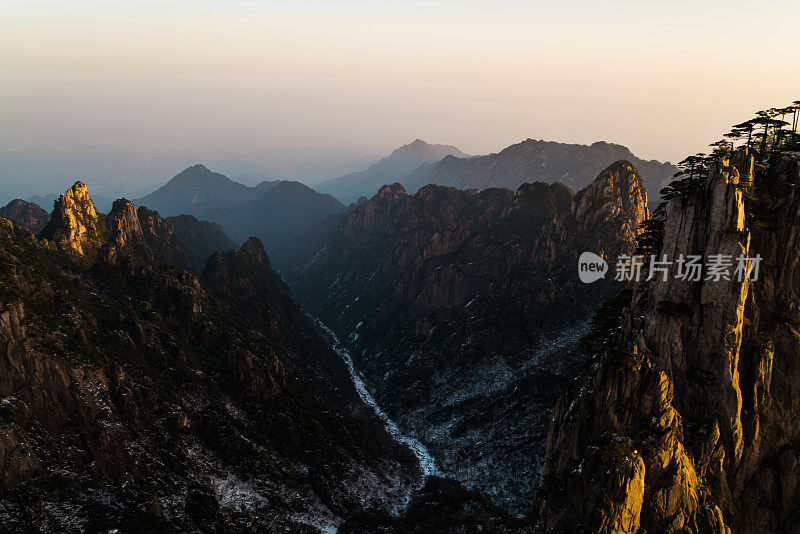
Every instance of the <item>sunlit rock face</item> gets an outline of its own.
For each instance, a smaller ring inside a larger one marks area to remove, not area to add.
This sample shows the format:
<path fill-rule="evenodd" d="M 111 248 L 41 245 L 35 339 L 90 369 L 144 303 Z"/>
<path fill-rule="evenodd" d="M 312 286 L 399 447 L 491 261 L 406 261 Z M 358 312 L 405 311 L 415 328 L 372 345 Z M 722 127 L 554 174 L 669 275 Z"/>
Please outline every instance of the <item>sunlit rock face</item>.
<path fill-rule="evenodd" d="M 231 250 L 237 247 L 225 234 L 220 226 L 188 216 L 175 217 L 168 221 L 161 218 L 158 213 L 142 206 L 137 209 L 131 201 L 124 198 L 114 201 L 112 208 L 107 215 L 97 212 L 84 184 L 78 182 L 55 202 L 53 217 L 39 236 L 53 243 L 59 249 L 73 253 L 89 262 L 93 261 L 99 253 L 108 259 L 116 255 L 118 251 L 123 250 L 144 261 L 177 266 L 199 273 L 204 269 L 206 259 L 218 250 Z"/>
<path fill-rule="evenodd" d="M 466 190 L 430 185 L 410 196 L 400 184 L 386 185 L 371 199 L 360 201 L 335 234 L 289 278 L 294 291 L 309 310 L 323 318 L 351 348 L 356 364 L 386 411 L 427 445 L 445 473 L 486 496 L 503 508 L 521 515 L 532 508 L 551 410 L 569 377 L 586 357 L 574 351 L 600 304 L 622 288 L 609 278 L 586 286 L 577 280 L 577 259 L 584 250 L 593 252 L 613 263 L 616 254 L 633 252 L 637 227 L 647 216 L 647 199 L 641 179 L 630 162 L 617 162 L 576 196 L 563 184 L 528 183 L 514 191 L 506 189 Z"/>
<path fill-rule="evenodd" d="M 79 254 L 83 254 L 86 248 L 99 245 L 102 241 L 101 228 L 102 224 L 84 183 L 78 181 L 59 198 L 54 204 L 54 209 L 51 215 L 51 219 L 42 231 L 41 235 L 47 239 L 54 242 L 58 248 Z"/>
<path fill-rule="evenodd" d="M 672 277 L 639 284 L 618 330 L 609 332 L 607 349 L 598 356 L 597 364 L 558 402 L 550 432 L 537 512 L 540 531 L 603 531 L 615 525 L 622 531 L 675 532 L 787 532 L 798 524 L 800 467 L 796 446 L 800 433 L 800 397 L 795 386 L 800 378 L 798 319 L 800 307 L 797 284 L 800 249 L 796 229 L 800 219 L 800 168 L 796 159 L 775 157 L 763 166 L 743 151 L 713 164 L 703 190 L 693 196 L 676 198 L 669 204 L 661 253 L 672 259 L 687 254 L 762 257 L 757 280 L 683 280 Z"/>

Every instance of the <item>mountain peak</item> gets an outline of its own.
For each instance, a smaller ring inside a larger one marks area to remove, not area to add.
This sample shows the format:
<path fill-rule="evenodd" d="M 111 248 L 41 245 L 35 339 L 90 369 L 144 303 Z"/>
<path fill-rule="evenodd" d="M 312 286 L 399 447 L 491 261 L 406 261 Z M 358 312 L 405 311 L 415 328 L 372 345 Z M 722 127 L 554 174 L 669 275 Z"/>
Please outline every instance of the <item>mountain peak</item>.
<path fill-rule="evenodd" d="M 0 209 L 0 217 L 6 218 L 36 234 L 40 233 L 50 218 L 49 214 L 37 204 L 20 199 L 16 199 L 11 201 L 8 205 Z"/>
<path fill-rule="evenodd" d="M 257 294 L 264 285 L 264 281 L 274 276 L 270 268 L 270 262 L 260 239 L 251 236 L 240 248 L 224 252 L 218 251 L 208 258 L 201 278 L 204 282 L 216 287 L 222 287 L 234 294 L 251 297 Z"/>
<path fill-rule="evenodd" d="M 242 202 L 253 195 L 253 189 L 234 181 L 222 174 L 212 171 L 202 164 L 196 164 L 185 169 L 176 175 L 164 185 L 152 193 L 134 201 L 137 206 L 145 206 L 158 211 L 165 216 L 176 215 L 187 213 L 197 213 L 199 206 L 204 207 Z"/>
<path fill-rule="evenodd" d="M 414 169 L 420 164 L 427 162 L 434 162 L 439 160 L 448 155 L 456 155 L 460 157 L 468 156 L 453 145 L 431 144 L 418 138 L 413 141 L 394 150 L 390 156 L 382 160 L 376 165 L 380 165 L 383 161 L 401 158 L 416 158 L 414 167 L 407 172 Z"/>
<path fill-rule="evenodd" d="M 241 251 L 257 264 L 263 268 L 269 267 L 270 263 L 266 252 L 260 239 L 256 237 L 250 237 L 241 247 Z"/>
<path fill-rule="evenodd" d="M 67 250 L 83 255 L 86 250 L 86 246 L 99 240 L 100 228 L 98 221 L 99 216 L 83 182 L 78 181 L 54 202 L 54 210 L 50 220 L 41 233 L 42 237 L 54 241 L 57 247 L 63 250 Z"/>
<path fill-rule="evenodd" d="M 315 187 L 319 192 L 332 194 L 346 203 L 357 200 L 361 196 L 372 196 L 382 185 L 395 180 L 403 181 L 411 173 L 423 165 L 439 162 L 444 158 L 450 156 L 465 158 L 470 157 L 452 145 L 431 144 L 418 138 L 410 143 L 397 148 L 388 156 L 371 165 L 367 170 L 353 173 L 320 183 Z"/>
<path fill-rule="evenodd" d="M 289 180 L 282 180 L 270 188 L 269 191 L 276 194 L 287 193 L 308 192 L 314 190 L 301 182 Z"/>
<path fill-rule="evenodd" d="M 94 204 L 89 196 L 87 186 L 81 181 L 76 181 L 72 187 L 65 192 L 65 194 L 61 195 L 60 200 L 79 206 L 87 212 L 87 214 L 95 218 L 98 216 Z"/>
<path fill-rule="evenodd" d="M 210 170 L 203 164 L 195 164 L 185 169 L 172 178 L 168 184 L 173 183 L 178 183 L 182 184 L 189 183 L 200 180 L 202 180 L 206 183 L 209 181 L 232 182 L 228 177 Z"/>
<path fill-rule="evenodd" d="M 610 231 L 617 234 L 619 240 L 635 240 L 640 225 L 649 215 L 647 204 L 647 195 L 642 178 L 632 163 L 626 160 L 618 160 L 603 170 L 591 184 L 574 196 L 572 207 L 572 213 L 582 229 L 593 227 L 601 223 Z"/>
<path fill-rule="evenodd" d="M 136 243 L 140 243 L 143 238 L 143 231 L 135 207 L 132 202 L 124 198 L 114 201 L 112 208 L 108 216 L 108 223 L 112 233 L 111 238 L 115 245 L 122 247 Z"/>

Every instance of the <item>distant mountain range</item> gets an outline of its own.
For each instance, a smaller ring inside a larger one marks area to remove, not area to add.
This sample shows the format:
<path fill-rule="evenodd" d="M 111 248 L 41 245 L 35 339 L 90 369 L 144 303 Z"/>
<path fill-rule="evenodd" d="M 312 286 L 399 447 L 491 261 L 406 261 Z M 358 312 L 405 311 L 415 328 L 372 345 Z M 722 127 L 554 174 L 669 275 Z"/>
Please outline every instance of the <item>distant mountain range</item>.
<path fill-rule="evenodd" d="M 587 186 L 599 172 L 615 161 L 628 160 L 639 170 L 652 200 L 656 199 L 660 190 L 678 169 L 673 164 L 640 160 L 624 146 L 602 142 L 590 145 L 568 144 L 529 139 L 509 147 L 496 154 L 469 156 L 452 145 L 434 145 L 418 139 L 399 148 L 364 171 L 352 173 L 319 184 L 313 189 L 296 181 L 264 180 L 253 186 L 246 185 L 201 165 L 189 167 L 152 193 L 135 200 L 135 204 L 155 210 L 165 217 L 188 214 L 221 224 L 232 240 L 240 244 L 253 235 L 260 238 L 277 269 L 283 272 L 295 267 L 309 250 L 308 242 L 324 240 L 339 224 L 346 211 L 344 203 L 353 203 L 362 196 L 372 196 L 385 184 L 400 182 L 411 194 L 427 184 L 451 186 L 461 189 L 518 188 L 521 184 L 535 180 L 546 183 L 560 182 L 577 191 Z M 269 175 L 250 173 L 239 176 L 252 184 Z"/>
<path fill-rule="evenodd" d="M 256 197 L 268 191 L 276 182 L 263 182 L 254 187 L 250 187 L 234 181 L 222 174 L 211 171 L 203 165 L 199 164 L 188 168 L 173 177 L 169 182 L 152 193 L 133 201 L 138 205 L 144 205 L 151 209 L 157 210 L 163 216 L 171 216 L 183 214 L 189 214 L 196 215 L 200 212 L 226 205 L 243 203 Z"/>
<path fill-rule="evenodd" d="M 491 187 L 517 188 L 523 183 L 535 180 L 547 183 L 562 182 L 576 192 L 587 186 L 604 169 L 617 160 L 630 161 L 642 175 L 646 189 L 652 199 L 656 198 L 664 185 L 679 170 L 674 165 L 653 160 L 647 161 L 638 158 L 625 146 L 603 142 L 597 142 L 591 145 L 569 144 L 530 139 L 510 146 L 498 153 L 471 158 L 446 157 L 437 163 L 424 164 L 400 180 L 407 190 L 414 191 L 427 184 L 447 185 L 463 189 L 485 189 Z"/>
<path fill-rule="evenodd" d="M 149 207 L 165 217 L 187 214 L 223 225 L 226 234 L 239 244 L 253 236 L 259 237 L 263 242 L 272 262 L 281 270 L 296 260 L 301 248 L 297 237 L 328 217 L 343 213 L 346 207 L 332 196 L 320 193 L 299 182 L 289 181 L 264 181 L 253 187 L 247 186 L 233 180 L 202 165 L 194 165 L 181 172 L 156 191 L 134 201 L 136 205 Z"/>
<path fill-rule="evenodd" d="M 652 199 L 657 198 L 660 190 L 678 170 L 674 165 L 653 160 L 648 161 L 638 158 L 625 146 L 600 141 L 591 145 L 569 144 L 529 139 L 510 146 L 498 153 L 481 156 L 470 156 L 451 145 L 431 145 L 417 138 L 413 143 L 403 146 L 362 172 L 351 173 L 316 185 L 318 191 L 330 193 L 348 204 L 362 196 L 370 198 L 384 185 L 398 182 L 412 194 L 427 184 L 451 186 L 463 189 L 485 189 L 493 187 L 502 187 L 516 190 L 521 184 L 532 181 L 548 183 L 560 182 L 577 191 L 588 185 L 604 169 L 614 162 L 621 160 L 630 161 L 640 172 Z"/>
<path fill-rule="evenodd" d="M 454 156 L 467 159 L 468 155 L 451 145 L 429 144 L 422 140 L 416 140 L 393 151 L 391 155 L 382 159 L 364 171 L 351 173 L 319 183 L 315 187 L 318 191 L 334 195 L 342 201 L 348 203 L 356 200 L 362 196 L 372 196 L 383 185 L 392 183 L 424 164 L 436 162 L 447 156 Z"/>
<path fill-rule="evenodd" d="M 0 149 L 0 201 L 7 202 L 15 198 L 27 198 L 32 195 L 59 193 L 79 179 L 93 189 L 93 197 L 108 197 L 108 211 L 113 200 L 121 196 L 135 198 L 155 189 L 165 176 L 173 176 L 189 162 L 201 161 L 248 186 L 268 179 L 292 179 L 311 184 L 366 167 L 378 160 L 379 156 L 340 147 L 321 146 L 310 144 L 298 147 L 270 147 L 246 148 L 235 151 L 228 150 L 192 149 L 170 153 L 147 153 L 121 147 L 105 146 L 91 146 L 67 149 Z M 253 182 L 257 174 L 266 177 Z"/>

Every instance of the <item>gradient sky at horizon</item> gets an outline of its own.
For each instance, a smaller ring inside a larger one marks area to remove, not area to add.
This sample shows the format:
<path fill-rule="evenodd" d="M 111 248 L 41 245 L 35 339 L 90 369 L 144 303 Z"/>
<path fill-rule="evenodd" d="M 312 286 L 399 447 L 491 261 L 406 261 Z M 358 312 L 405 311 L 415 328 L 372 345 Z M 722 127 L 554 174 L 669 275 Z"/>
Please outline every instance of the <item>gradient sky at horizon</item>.
<path fill-rule="evenodd" d="M 455 145 L 472 154 L 493 152 L 526 138 L 586 143 L 603 140 L 625 144 L 641 157 L 675 161 L 687 154 L 702 151 L 732 124 L 748 118 L 758 109 L 785 105 L 800 97 L 800 2 L 683 1 L 663 2 L 402 1 L 188 2 L 32 1 L 4 0 L 0 9 L 0 143 L 6 148 L 64 148 L 102 144 L 148 151 L 171 151 L 199 147 L 221 151 L 262 146 L 341 146 L 381 155 L 416 138 Z"/>

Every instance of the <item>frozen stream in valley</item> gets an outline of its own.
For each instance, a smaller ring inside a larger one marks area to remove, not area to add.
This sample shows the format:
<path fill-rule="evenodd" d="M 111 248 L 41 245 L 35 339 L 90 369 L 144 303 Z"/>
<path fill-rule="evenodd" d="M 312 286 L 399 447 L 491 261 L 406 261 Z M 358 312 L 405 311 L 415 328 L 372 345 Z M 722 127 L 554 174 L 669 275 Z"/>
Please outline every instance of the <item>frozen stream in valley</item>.
<path fill-rule="evenodd" d="M 379 406 L 369 391 L 360 375 L 354 367 L 353 361 L 348 351 L 340 342 L 336 334 L 319 320 L 315 319 L 317 324 L 330 336 L 333 342 L 333 348 L 345 362 L 355 387 L 362 401 L 372 408 L 382 421 L 388 433 L 399 443 L 408 447 L 417 458 L 423 472 L 423 480 L 432 475 L 441 475 L 433 457 L 429 453 L 426 447 L 415 438 L 405 435 L 398 426 Z"/>

